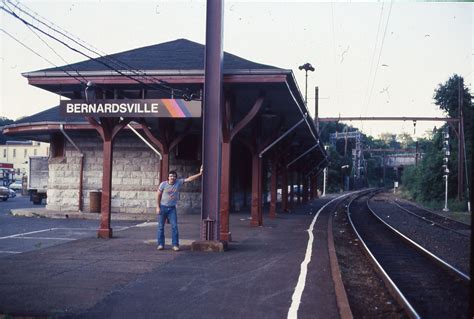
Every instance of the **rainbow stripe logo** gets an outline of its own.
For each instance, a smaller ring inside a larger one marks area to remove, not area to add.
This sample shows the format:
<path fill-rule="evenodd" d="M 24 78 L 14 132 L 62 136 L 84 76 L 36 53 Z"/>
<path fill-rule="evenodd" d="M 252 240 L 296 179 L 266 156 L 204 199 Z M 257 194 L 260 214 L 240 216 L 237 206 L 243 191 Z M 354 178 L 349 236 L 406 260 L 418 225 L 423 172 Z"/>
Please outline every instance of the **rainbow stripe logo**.
<path fill-rule="evenodd" d="M 194 110 L 192 106 L 194 106 L 192 102 L 196 102 L 194 101 L 187 101 L 180 99 L 161 99 L 161 102 L 162 100 L 164 106 L 169 113 L 171 117 L 176 118 L 184 118 L 193 117 Z"/>

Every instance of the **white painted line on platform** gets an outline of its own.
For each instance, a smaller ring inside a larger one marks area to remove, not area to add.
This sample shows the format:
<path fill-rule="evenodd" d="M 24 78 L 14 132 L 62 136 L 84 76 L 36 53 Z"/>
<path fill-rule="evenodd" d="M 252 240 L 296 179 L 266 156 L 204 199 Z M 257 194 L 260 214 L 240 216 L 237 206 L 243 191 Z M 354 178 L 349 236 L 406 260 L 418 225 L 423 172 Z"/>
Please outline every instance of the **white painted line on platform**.
<path fill-rule="evenodd" d="M 59 240 L 70 241 L 77 240 L 77 238 L 63 238 L 45 237 L 31 237 L 22 236 L 18 237 L 14 237 L 14 239 L 27 239 L 44 240 Z"/>
<path fill-rule="evenodd" d="M 22 252 L 14 251 L 0 251 L 0 253 L 13 254 L 18 254 Z"/>
<path fill-rule="evenodd" d="M 47 229 L 35 231 L 24 233 L 16 234 L 8 236 L 2 237 L 0 237 L 0 240 L 3 239 L 13 238 L 27 235 L 32 234 L 40 233 L 42 232 L 51 231 L 55 229 L 53 228 L 49 228 Z"/>
<path fill-rule="evenodd" d="M 334 201 L 341 198 L 346 197 L 352 193 L 348 193 L 335 198 L 334 198 L 320 208 L 314 217 L 312 222 L 308 230 L 309 237 L 305 257 L 301 265 L 300 269 L 300 273 L 296 287 L 292 296 L 292 302 L 288 312 L 287 319 L 293 319 L 297 317 L 298 310 L 301 302 L 301 298 L 304 290 L 306 281 L 308 265 L 311 260 L 314 237 L 313 232 L 314 226 L 318 217 L 322 210 Z"/>
<path fill-rule="evenodd" d="M 143 222 L 145 223 L 141 223 L 134 226 L 132 227 L 146 227 L 157 226 L 158 224 L 158 222 Z"/>

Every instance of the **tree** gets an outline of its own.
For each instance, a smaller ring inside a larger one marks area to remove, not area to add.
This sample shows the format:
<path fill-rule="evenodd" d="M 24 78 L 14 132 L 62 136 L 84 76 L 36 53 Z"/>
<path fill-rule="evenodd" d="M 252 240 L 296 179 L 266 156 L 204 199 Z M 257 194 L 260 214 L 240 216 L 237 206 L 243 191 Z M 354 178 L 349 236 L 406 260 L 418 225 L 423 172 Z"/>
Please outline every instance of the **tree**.
<path fill-rule="evenodd" d="M 7 138 L 2 134 L 2 130 L 3 126 L 5 126 L 14 123 L 14 121 L 5 117 L 1 116 L 0 117 L 0 145 L 4 145 L 6 142 Z"/>
<path fill-rule="evenodd" d="M 444 84 L 439 84 L 437 89 L 435 90 L 433 98 L 440 109 L 447 113 L 448 117 L 455 118 L 459 117 L 459 90 L 462 84 L 463 113 L 464 121 L 463 121 L 466 146 L 466 155 L 469 160 L 471 157 L 473 129 L 474 124 L 473 122 L 474 110 L 470 92 L 468 87 L 464 85 L 464 81 L 462 77 L 456 74 L 455 74 L 447 80 Z"/>
<path fill-rule="evenodd" d="M 415 147 L 415 142 L 411 136 L 411 135 L 405 132 L 404 132 L 397 135 L 396 139 L 402 148 L 406 149 Z"/>
<path fill-rule="evenodd" d="M 467 162 L 468 172 L 472 172 L 472 142 L 474 123 L 473 124 L 474 110 L 471 95 L 468 87 L 464 85 L 464 79 L 460 76 L 454 73 L 445 83 L 439 84 L 435 90 L 433 98 L 440 109 L 447 113 L 448 117 L 455 118 L 459 117 L 460 111 L 460 94 L 462 97 L 462 103 L 465 148 Z M 457 158 L 457 150 L 456 148 L 452 154 L 452 158 Z"/>
<path fill-rule="evenodd" d="M 389 133 L 385 132 L 387 133 L 381 133 L 378 137 L 379 141 L 380 140 L 386 145 L 391 148 L 400 148 L 400 144 L 401 143 L 397 142 L 397 138 L 396 134 Z"/>

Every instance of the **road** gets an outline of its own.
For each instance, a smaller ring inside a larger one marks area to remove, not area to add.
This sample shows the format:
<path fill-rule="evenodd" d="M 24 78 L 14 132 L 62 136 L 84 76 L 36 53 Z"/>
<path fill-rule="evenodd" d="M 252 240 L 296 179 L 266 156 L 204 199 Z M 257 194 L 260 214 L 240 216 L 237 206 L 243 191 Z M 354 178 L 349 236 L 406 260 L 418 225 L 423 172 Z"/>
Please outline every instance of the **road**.
<path fill-rule="evenodd" d="M 95 237 L 98 226 L 98 220 L 49 219 L 45 218 L 14 217 L 10 213 L 10 209 L 34 207 L 40 207 L 45 205 L 33 205 L 29 200 L 29 196 L 24 196 L 18 195 L 14 198 L 10 198 L 6 201 L 0 201 L 0 259 L 6 256 L 57 245 L 83 238 L 90 237 Z M 114 232 L 119 231 L 136 224 L 136 222 L 130 221 L 114 222 Z"/>

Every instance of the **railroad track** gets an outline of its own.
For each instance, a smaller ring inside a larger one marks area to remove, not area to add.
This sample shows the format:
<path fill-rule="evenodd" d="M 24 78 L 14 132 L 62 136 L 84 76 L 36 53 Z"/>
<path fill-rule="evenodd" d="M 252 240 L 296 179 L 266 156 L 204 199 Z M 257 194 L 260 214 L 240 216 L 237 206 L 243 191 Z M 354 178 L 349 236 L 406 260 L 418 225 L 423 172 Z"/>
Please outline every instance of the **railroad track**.
<path fill-rule="evenodd" d="M 464 318 L 468 316 L 469 290 L 469 280 L 467 276 L 438 257 L 431 254 L 405 236 L 396 231 L 373 213 L 368 205 L 368 201 L 374 192 L 353 199 L 348 206 L 347 211 L 350 222 L 363 246 L 394 296 L 406 310 L 411 317 L 418 318 Z"/>
<path fill-rule="evenodd" d="M 393 201 L 393 203 L 401 209 L 414 216 L 430 224 L 453 232 L 466 237 L 470 237 L 470 226 L 459 222 L 454 220 L 447 217 L 441 216 L 424 208 L 411 204 L 398 201 Z"/>

